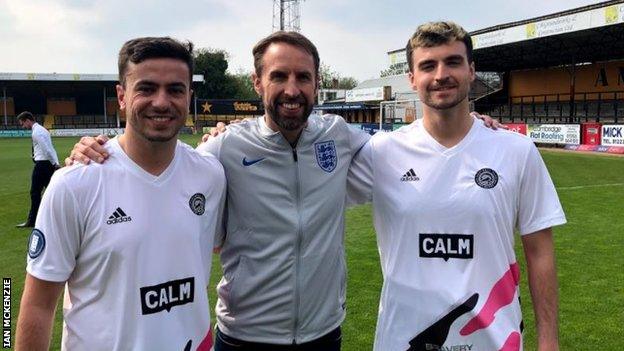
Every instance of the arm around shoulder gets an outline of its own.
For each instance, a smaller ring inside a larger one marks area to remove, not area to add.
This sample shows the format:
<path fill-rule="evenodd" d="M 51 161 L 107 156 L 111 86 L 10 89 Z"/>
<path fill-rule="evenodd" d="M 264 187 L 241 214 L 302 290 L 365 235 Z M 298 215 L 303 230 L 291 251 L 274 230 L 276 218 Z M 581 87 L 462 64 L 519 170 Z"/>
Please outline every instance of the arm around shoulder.
<path fill-rule="evenodd" d="M 27 273 L 24 290 L 22 296 L 16 331 L 16 341 L 15 346 L 17 351 L 24 350 L 48 350 L 49 346 L 54 318 L 56 304 L 64 286 L 64 282 L 54 282 L 41 280 Z"/>

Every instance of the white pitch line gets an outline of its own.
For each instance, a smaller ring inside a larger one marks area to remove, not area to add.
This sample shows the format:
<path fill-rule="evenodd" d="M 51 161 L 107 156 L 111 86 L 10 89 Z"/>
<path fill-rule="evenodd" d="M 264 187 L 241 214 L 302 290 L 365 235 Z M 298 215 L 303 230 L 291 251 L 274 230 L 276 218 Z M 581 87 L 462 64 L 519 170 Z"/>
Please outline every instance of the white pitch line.
<path fill-rule="evenodd" d="M 555 189 L 560 190 L 571 190 L 580 189 L 591 188 L 600 187 L 619 186 L 623 186 L 624 184 L 624 183 L 613 183 L 609 184 L 598 184 L 588 185 L 576 186 L 562 187 L 558 187 Z"/>

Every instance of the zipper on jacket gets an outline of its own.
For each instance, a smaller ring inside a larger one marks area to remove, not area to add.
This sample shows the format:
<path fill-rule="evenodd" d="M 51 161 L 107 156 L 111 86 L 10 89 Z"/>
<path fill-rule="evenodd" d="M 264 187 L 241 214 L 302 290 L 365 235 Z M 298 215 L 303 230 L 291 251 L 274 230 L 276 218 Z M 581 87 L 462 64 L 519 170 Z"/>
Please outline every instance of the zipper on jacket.
<path fill-rule="evenodd" d="M 298 220 L 298 228 L 295 245 L 295 277 L 294 300 L 293 337 L 293 344 L 296 344 L 298 331 L 299 317 L 300 292 L 299 291 L 299 275 L 301 252 L 301 239 L 303 230 L 302 226 L 301 207 L 301 196 L 300 177 L 298 163 L 297 151 L 295 147 L 292 148 L 294 163 L 295 161 L 295 171 L 296 201 Z"/>

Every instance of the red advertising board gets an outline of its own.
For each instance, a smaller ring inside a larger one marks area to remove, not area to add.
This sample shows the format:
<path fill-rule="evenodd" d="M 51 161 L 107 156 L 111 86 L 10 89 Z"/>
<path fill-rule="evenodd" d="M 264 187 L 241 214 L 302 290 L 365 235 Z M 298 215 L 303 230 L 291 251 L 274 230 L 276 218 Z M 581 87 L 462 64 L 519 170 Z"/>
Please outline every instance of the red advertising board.
<path fill-rule="evenodd" d="M 508 130 L 512 131 L 525 135 L 527 135 L 527 126 L 526 124 L 522 124 L 506 123 L 508 124 L 503 124 L 508 127 Z"/>
<path fill-rule="evenodd" d="M 599 123 L 582 123 L 581 126 L 581 143 L 588 145 L 601 145 L 601 129 L 602 125 Z"/>

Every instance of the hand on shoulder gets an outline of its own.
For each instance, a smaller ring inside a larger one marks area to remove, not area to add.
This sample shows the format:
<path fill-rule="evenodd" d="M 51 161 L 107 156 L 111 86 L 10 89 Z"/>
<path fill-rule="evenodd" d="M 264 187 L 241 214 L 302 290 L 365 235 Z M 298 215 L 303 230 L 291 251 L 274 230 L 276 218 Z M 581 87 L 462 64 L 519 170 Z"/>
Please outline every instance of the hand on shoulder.
<path fill-rule="evenodd" d="M 89 164 L 91 160 L 101 164 L 110 156 L 103 145 L 110 139 L 104 135 L 98 135 L 97 137 L 85 136 L 81 138 L 79 142 L 75 144 L 70 154 L 70 156 L 65 159 L 65 166 L 70 166 L 77 162 L 84 164 Z"/>

